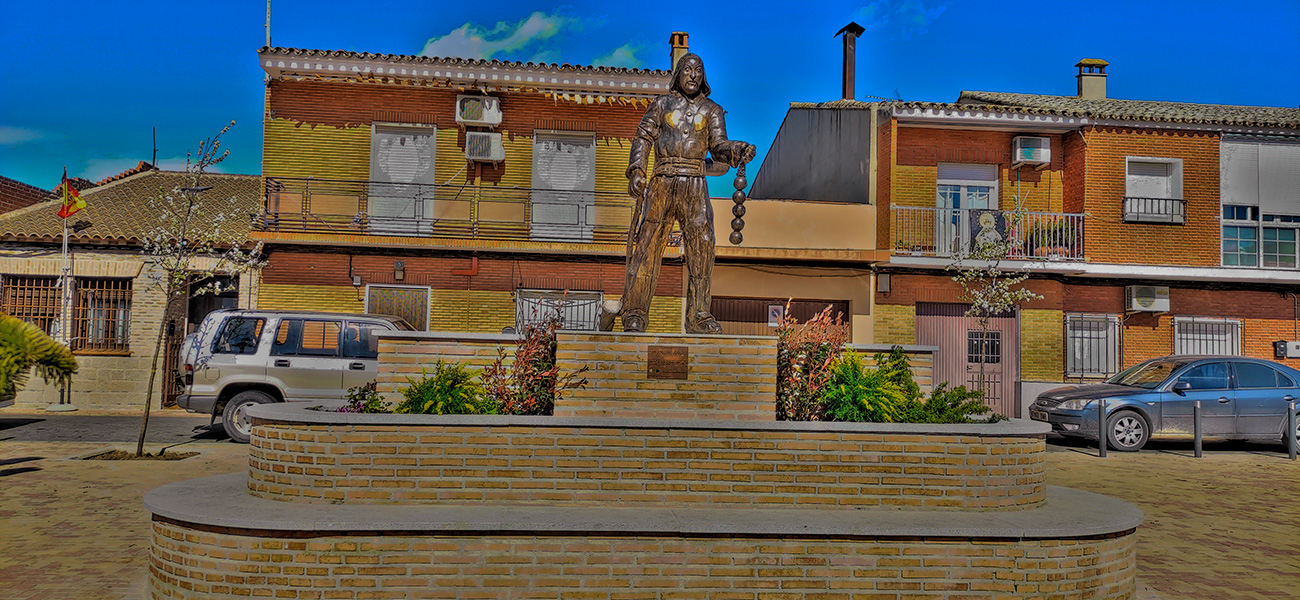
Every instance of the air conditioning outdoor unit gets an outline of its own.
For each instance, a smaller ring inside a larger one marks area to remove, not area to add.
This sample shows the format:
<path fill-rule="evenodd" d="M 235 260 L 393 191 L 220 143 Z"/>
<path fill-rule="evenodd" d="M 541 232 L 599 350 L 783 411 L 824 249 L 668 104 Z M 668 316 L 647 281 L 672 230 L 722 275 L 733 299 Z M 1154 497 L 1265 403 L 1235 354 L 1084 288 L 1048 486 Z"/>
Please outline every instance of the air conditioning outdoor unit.
<path fill-rule="evenodd" d="M 499 98 L 487 96 L 465 95 L 457 95 L 456 122 L 463 125 L 488 126 L 499 126 L 502 121 L 502 115 Z"/>
<path fill-rule="evenodd" d="M 1045 137 L 1018 136 L 1013 139 L 1013 153 L 1012 164 L 1045 165 L 1051 162 L 1050 143 L 1049 138 Z"/>
<path fill-rule="evenodd" d="M 481 132 L 466 132 L 465 149 L 466 158 L 472 161 L 495 162 L 504 161 L 504 151 L 501 133 Z"/>
<path fill-rule="evenodd" d="M 1126 310 L 1140 312 L 1170 312 L 1169 288 L 1164 286 L 1126 286 Z"/>

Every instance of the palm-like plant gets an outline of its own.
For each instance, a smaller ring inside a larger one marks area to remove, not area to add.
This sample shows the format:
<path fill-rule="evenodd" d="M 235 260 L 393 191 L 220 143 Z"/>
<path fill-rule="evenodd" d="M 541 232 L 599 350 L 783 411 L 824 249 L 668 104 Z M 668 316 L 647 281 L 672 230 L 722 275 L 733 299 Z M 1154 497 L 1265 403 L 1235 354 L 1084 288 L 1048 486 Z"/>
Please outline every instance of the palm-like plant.
<path fill-rule="evenodd" d="M 31 368 L 47 382 L 66 383 L 77 370 L 77 363 L 69 348 L 57 342 L 33 325 L 6 314 L 0 313 L 0 396 L 14 394 L 25 385 Z"/>

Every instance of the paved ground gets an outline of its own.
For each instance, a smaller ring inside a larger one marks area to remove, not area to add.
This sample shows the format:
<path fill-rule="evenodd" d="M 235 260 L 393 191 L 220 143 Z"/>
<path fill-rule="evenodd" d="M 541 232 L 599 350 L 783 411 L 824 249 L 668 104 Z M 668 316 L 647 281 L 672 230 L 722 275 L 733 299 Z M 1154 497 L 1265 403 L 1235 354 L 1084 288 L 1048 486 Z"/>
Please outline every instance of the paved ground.
<path fill-rule="evenodd" d="M 197 450 L 202 455 L 178 462 L 100 462 L 68 459 L 108 447 L 133 448 L 138 431 L 139 417 L 80 411 L 74 414 L 22 413 L 0 409 L 0 600 L 80 599 L 141 600 L 146 588 L 149 516 L 140 505 L 145 492 L 167 482 L 241 470 L 246 464 L 246 447 L 229 443 L 222 435 L 193 430 L 208 423 L 205 417 L 168 412 L 152 419 L 148 449 Z M 1048 482 L 1120 497 L 1140 506 L 1148 516 L 1138 541 L 1140 600 L 1209 599 L 1275 599 L 1300 597 L 1300 463 L 1288 461 L 1281 446 L 1207 443 L 1205 459 L 1193 459 L 1190 444 L 1156 444 L 1137 454 L 1110 453 L 1107 459 L 1097 459 L 1095 448 L 1054 439 L 1050 446 Z"/>

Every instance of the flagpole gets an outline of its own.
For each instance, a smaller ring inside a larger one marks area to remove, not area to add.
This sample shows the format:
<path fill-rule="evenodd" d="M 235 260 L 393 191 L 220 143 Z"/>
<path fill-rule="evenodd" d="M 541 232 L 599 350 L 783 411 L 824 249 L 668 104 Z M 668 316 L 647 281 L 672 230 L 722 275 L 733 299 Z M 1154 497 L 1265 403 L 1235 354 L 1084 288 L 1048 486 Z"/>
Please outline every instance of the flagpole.
<path fill-rule="evenodd" d="M 69 234 L 67 222 L 67 217 L 61 218 L 63 228 L 62 245 L 62 274 L 60 279 L 59 328 L 59 337 L 61 342 L 70 347 L 70 325 L 71 317 L 69 309 L 70 283 L 69 244 Z M 69 412 L 79 410 L 71 403 L 70 396 L 69 382 L 66 378 L 61 385 L 59 397 L 59 401 L 46 406 L 46 412 Z M 62 186 L 62 194 L 65 206 L 69 195 L 67 175 L 65 165 Z"/>

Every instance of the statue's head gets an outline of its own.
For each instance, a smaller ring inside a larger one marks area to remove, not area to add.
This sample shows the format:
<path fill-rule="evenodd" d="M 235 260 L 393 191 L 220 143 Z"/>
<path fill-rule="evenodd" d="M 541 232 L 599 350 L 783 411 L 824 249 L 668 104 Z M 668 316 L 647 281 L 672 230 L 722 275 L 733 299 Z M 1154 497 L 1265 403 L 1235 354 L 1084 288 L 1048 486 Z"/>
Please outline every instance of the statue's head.
<path fill-rule="evenodd" d="M 692 98 L 698 94 L 708 96 L 711 92 L 706 79 L 702 59 L 694 53 L 688 53 L 681 57 L 673 71 L 671 89 Z"/>

